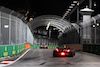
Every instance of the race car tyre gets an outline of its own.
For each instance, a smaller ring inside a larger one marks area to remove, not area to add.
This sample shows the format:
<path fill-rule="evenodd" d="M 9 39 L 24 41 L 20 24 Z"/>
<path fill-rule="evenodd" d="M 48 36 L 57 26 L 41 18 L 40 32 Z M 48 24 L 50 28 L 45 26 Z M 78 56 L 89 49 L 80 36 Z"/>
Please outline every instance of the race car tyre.
<path fill-rule="evenodd" d="M 46 48 L 47 50 L 47 47 Z"/>
<path fill-rule="evenodd" d="M 53 57 L 57 57 L 57 55 L 53 54 Z"/>
<path fill-rule="evenodd" d="M 74 57 L 72 56 L 74 55 L 70 56 L 70 57 Z"/>
<path fill-rule="evenodd" d="M 54 51 L 53 56 L 53 57 L 57 57 L 57 56 Z"/>
<path fill-rule="evenodd" d="M 75 53 L 74 54 L 75 56 Z"/>

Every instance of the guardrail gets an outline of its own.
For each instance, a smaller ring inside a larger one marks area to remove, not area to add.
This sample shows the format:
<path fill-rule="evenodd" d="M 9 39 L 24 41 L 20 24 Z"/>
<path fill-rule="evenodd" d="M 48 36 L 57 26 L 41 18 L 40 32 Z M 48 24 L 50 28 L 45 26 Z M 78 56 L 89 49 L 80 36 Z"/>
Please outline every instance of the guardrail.
<path fill-rule="evenodd" d="M 100 54 L 100 45 L 92 44 L 83 44 L 83 51 L 86 52 L 97 54 Z"/>
<path fill-rule="evenodd" d="M 5 46 L 4 44 L 4 46 L 0 46 L 0 57 L 5 57 L 15 55 L 20 53 L 29 48 L 31 48 L 32 45 L 28 43 L 24 43 L 24 44 L 13 45 L 9 45 Z"/>

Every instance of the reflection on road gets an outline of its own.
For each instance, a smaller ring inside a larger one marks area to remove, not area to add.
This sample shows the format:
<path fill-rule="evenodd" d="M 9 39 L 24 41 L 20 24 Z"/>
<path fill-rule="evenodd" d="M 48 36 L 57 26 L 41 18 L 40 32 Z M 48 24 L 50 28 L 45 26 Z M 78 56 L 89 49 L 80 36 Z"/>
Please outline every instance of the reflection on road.
<path fill-rule="evenodd" d="M 81 52 L 76 52 L 76 55 L 73 57 L 53 57 L 53 49 L 33 49 L 29 51 L 25 56 L 15 63 L 9 66 L 6 67 L 100 67 L 100 57 L 97 55 L 87 53 Z"/>

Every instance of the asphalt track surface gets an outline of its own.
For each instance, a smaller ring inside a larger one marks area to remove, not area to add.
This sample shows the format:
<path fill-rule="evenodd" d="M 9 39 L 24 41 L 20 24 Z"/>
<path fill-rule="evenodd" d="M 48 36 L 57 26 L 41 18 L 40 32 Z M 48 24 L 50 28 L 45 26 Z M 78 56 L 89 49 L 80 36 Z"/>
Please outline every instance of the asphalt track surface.
<path fill-rule="evenodd" d="M 11 65 L 7 66 L 8 67 L 100 67 L 100 56 L 98 55 L 88 53 L 82 52 L 76 52 L 76 55 L 73 57 L 53 57 L 53 49 L 31 49 L 27 54 L 18 61 Z"/>

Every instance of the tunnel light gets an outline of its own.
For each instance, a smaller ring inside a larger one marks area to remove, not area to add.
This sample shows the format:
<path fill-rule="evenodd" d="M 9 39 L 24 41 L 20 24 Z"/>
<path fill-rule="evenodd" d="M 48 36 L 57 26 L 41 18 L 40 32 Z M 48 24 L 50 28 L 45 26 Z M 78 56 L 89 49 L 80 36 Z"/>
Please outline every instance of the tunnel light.
<path fill-rule="evenodd" d="M 71 6 L 75 6 L 75 4 L 71 4 Z"/>
<path fill-rule="evenodd" d="M 73 6 L 69 6 L 69 8 L 73 8 Z"/>
<path fill-rule="evenodd" d="M 26 20 L 27 18 L 28 17 L 23 18 Z"/>
<path fill-rule="evenodd" d="M 97 26 L 99 26 L 99 23 L 97 23 Z"/>
<path fill-rule="evenodd" d="M 8 25 L 4 25 L 4 28 L 8 28 L 10 26 Z"/>
<path fill-rule="evenodd" d="M 68 9 L 68 11 L 71 11 L 71 9 Z"/>
<path fill-rule="evenodd" d="M 26 17 L 29 13 L 29 12 L 28 10 L 25 15 Z"/>
<path fill-rule="evenodd" d="M 93 25 L 93 28 L 95 28 L 95 25 Z"/>
<path fill-rule="evenodd" d="M 70 11 L 65 11 L 67 12 L 63 15 L 62 20 L 66 17 L 69 12 Z"/>
<path fill-rule="evenodd" d="M 63 15 L 65 15 L 69 13 L 69 11 L 66 11 L 67 12 Z"/>
<path fill-rule="evenodd" d="M 68 13 L 69 13 L 69 11 L 65 11 Z"/>
<path fill-rule="evenodd" d="M 47 25 L 46 29 L 47 31 L 50 25 L 50 21 Z"/>
<path fill-rule="evenodd" d="M 73 1 L 73 3 L 77 3 L 77 1 Z"/>
<path fill-rule="evenodd" d="M 65 11 L 67 12 L 63 15 L 62 20 L 66 17 L 69 12 L 70 11 Z"/>

